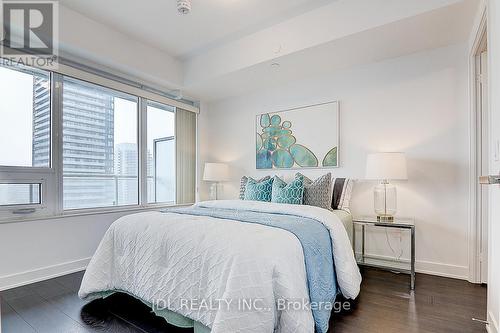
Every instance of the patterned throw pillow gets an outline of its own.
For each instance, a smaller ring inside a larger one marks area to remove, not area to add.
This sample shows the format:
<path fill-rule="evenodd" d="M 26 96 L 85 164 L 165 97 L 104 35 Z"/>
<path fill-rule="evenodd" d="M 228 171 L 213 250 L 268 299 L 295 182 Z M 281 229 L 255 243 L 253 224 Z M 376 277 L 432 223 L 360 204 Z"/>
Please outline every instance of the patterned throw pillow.
<path fill-rule="evenodd" d="M 245 191 L 244 200 L 264 201 L 269 202 L 271 201 L 272 189 L 274 178 L 269 179 L 261 182 L 258 182 L 251 178 L 249 178 L 247 182 Z"/>
<path fill-rule="evenodd" d="M 349 208 L 352 191 L 354 182 L 352 179 L 344 178 L 334 178 L 333 183 L 334 183 L 333 187 L 332 202 L 332 209 L 337 210 L 343 210 L 350 213 L 350 208 Z"/>
<path fill-rule="evenodd" d="M 297 175 L 293 181 L 288 184 L 275 175 L 274 180 L 272 187 L 272 197 L 271 201 L 277 203 L 298 204 L 302 204 L 303 200 L 304 185 L 303 183 L 305 178 L 301 175 Z"/>
<path fill-rule="evenodd" d="M 328 173 L 320 177 L 313 181 L 308 178 L 300 173 L 297 173 L 296 176 L 304 176 L 304 187 L 303 204 L 307 205 L 320 207 L 326 209 L 330 209 L 332 201 L 331 188 L 331 173 Z"/>
<path fill-rule="evenodd" d="M 239 198 L 240 200 L 244 200 L 245 198 L 245 191 L 248 180 L 254 178 L 243 176 L 240 181 L 240 189 Z M 258 180 L 257 181 L 257 182 L 261 182 L 270 179 L 270 176 L 266 176 L 262 178 Z"/>

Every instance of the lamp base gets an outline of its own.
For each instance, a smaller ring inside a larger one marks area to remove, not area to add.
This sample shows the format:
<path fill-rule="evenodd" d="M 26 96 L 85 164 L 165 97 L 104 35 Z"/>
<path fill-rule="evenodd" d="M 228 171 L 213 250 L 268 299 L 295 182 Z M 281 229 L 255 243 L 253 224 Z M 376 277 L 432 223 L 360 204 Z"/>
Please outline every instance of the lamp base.
<path fill-rule="evenodd" d="M 213 200 L 218 200 L 218 182 L 213 182 L 210 187 L 210 199 Z"/>
<path fill-rule="evenodd" d="M 386 180 L 381 183 L 374 188 L 374 208 L 376 216 L 378 221 L 388 222 L 392 222 L 396 213 L 397 209 L 396 208 L 397 204 L 396 195 L 396 187 L 390 184 Z"/>
<path fill-rule="evenodd" d="M 390 215 L 378 215 L 377 217 L 377 221 L 380 222 L 394 222 L 394 216 Z"/>

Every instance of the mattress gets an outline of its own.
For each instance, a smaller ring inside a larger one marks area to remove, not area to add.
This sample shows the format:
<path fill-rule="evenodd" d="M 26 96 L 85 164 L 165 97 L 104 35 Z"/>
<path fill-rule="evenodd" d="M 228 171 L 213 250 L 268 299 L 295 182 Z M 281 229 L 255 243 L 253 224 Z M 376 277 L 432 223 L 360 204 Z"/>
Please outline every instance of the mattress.
<path fill-rule="evenodd" d="M 333 212 L 340 220 L 344 226 L 347 232 L 349 239 L 352 245 L 353 241 L 353 218 L 351 214 L 343 210 L 333 210 Z"/>

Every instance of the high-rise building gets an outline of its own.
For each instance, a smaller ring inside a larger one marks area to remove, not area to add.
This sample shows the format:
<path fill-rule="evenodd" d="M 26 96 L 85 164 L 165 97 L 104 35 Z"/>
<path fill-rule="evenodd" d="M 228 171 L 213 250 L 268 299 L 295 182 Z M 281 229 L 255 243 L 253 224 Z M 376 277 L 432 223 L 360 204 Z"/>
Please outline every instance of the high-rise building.
<path fill-rule="evenodd" d="M 46 76 L 33 74 L 33 138 L 32 161 L 33 166 L 38 167 L 50 167 L 50 135 L 51 131 L 50 124 L 51 111 L 50 106 L 51 101 L 50 96 L 49 81 Z"/>
<path fill-rule="evenodd" d="M 110 175 L 114 174 L 113 156 L 114 152 L 114 98 L 93 85 L 86 85 L 79 81 L 64 80 L 63 107 L 63 142 L 64 156 L 63 165 L 65 174 L 73 173 L 77 174 L 86 173 L 105 175 Z"/>
<path fill-rule="evenodd" d="M 114 166 L 114 97 L 91 85 L 87 85 L 81 82 L 69 79 L 64 81 L 63 110 L 63 150 L 64 192 L 64 206 L 74 208 L 107 206 L 115 204 L 118 199 L 115 191 Z M 50 149 L 50 123 L 47 119 L 50 115 L 50 94 L 47 80 L 35 76 L 33 87 L 34 112 L 33 121 L 33 166 L 48 166 L 47 153 L 43 153 L 43 149 Z"/>
<path fill-rule="evenodd" d="M 95 86 L 68 79 L 64 81 L 63 108 L 63 158 L 64 206 L 74 208 L 107 206 L 117 204 L 116 183 L 114 177 L 114 98 Z"/>
<path fill-rule="evenodd" d="M 137 201 L 138 193 L 138 184 L 137 180 L 138 170 L 138 162 L 137 145 L 132 143 L 120 143 L 115 146 L 115 155 L 114 157 L 115 173 L 117 184 L 117 188 L 118 204 L 124 204 Z"/>

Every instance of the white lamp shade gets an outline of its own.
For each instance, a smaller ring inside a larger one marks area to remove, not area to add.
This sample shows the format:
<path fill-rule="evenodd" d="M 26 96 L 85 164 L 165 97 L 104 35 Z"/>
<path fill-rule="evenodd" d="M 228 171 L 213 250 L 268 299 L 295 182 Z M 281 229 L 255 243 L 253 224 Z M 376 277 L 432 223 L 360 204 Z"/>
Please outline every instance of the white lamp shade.
<path fill-rule="evenodd" d="M 408 179 L 407 174 L 407 165 L 406 158 L 404 153 L 375 153 L 371 154 L 368 154 L 367 158 L 366 171 L 366 179 L 383 180 L 404 180 Z"/>
<path fill-rule="evenodd" d="M 229 169 L 227 165 L 222 163 L 205 163 L 203 179 L 205 181 L 215 181 L 215 182 L 228 180 L 229 176 Z"/>

